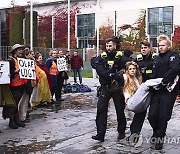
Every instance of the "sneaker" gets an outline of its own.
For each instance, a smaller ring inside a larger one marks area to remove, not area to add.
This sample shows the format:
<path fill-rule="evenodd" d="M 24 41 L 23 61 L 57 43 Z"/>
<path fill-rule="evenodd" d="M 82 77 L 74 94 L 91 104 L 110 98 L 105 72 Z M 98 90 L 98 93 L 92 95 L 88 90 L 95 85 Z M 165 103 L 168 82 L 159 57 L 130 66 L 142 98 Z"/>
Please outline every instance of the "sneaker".
<path fill-rule="evenodd" d="M 92 139 L 97 140 L 101 142 L 104 142 L 104 135 L 100 135 L 98 134 L 96 135 L 91 137 Z"/>
<path fill-rule="evenodd" d="M 119 133 L 117 139 L 120 140 L 124 139 L 125 137 L 125 133 Z"/>

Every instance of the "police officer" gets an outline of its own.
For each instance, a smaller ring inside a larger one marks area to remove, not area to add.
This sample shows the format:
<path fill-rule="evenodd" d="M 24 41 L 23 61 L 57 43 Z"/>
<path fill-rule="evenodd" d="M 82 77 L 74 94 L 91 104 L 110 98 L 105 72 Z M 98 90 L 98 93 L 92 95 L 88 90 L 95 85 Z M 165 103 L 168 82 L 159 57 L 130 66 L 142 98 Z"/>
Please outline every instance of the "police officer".
<path fill-rule="evenodd" d="M 153 93 L 152 100 L 149 111 L 148 119 L 152 128 L 153 128 L 153 135 L 151 139 L 155 138 L 155 149 L 158 150 L 162 149 L 163 145 L 163 140 L 166 133 L 167 125 L 167 124 L 171 117 L 172 113 L 173 106 L 175 102 L 176 96 L 176 86 L 172 91 L 168 91 L 166 87 L 168 83 L 173 83 L 177 75 L 180 68 L 180 61 L 179 54 L 174 52 L 170 50 L 171 46 L 171 42 L 168 36 L 164 35 L 160 35 L 157 39 L 159 46 L 159 54 L 156 58 L 154 62 L 153 68 L 153 72 L 152 77 L 155 78 L 163 78 L 161 84 L 157 87 L 154 89 L 157 90 Z"/>
<path fill-rule="evenodd" d="M 150 44 L 149 42 L 145 40 L 140 43 L 141 47 L 141 54 L 137 55 L 136 61 L 139 66 L 141 73 L 142 73 L 143 81 L 144 83 L 148 78 L 149 80 L 152 74 L 153 62 L 155 56 L 151 54 Z M 132 121 L 131 126 L 130 124 L 131 139 L 133 139 L 133 136 L 131 135 L 134 135 L 134 137 L 139 137 L 139 135 L 141 131 L 145 118 L 147 110 L 143 111 L 145 112 L 137 113 L 135 113 L 135 114 Z M 135 141 L 137 141 L 136 139 Z"/>
<path fill-rule="evenodd" d="M 123 94 L 122 92 L 123 80 L 117 72 L 122 68 L 123 61 L 122 60 L 122 54 L 120 51 L 116 51 L 116 43 L 115 39 L 111 38 L 106 41 L 106 51 L 101 54 L 97 59 L 96 64 L 96 70 L 99 76 L 99 80 L 101 85 L 99 92 L 98 100 L 97 105 L 97 112 L 96 121 L 97 131 L 97 135 L 93 136 L 92 135 L 92 139 L 97 140 L 104 142 L 105 132 L 106 134 L 107 120 L 108 104 L 110 99 L 112 98 L 114 102 L 116 111 L 118 124 L 117 128 L 118 134 L 119 132 L 118 139 L 122 139 L 125 137 L 126 121 L 124 112 L 125 104 Z"/>

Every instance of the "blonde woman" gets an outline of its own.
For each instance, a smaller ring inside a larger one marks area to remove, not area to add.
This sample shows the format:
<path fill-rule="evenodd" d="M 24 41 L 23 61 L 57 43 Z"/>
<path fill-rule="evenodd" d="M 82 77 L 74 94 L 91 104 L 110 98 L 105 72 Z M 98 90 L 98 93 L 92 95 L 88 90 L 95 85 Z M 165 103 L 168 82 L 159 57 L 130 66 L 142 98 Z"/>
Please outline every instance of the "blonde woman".
<path fill-rule="evenodd" d="M 128 62 L 126 64 L 126 71 L 124 75 L 123 73 L 124 81 L 125 81 L 123 91 L 125 99 L 125 101 L 126 103 L 128 99 L 133 96 L 134 92 L 135 93 L 139 86 L 142 82 L 142 76 L 139 70 L 139 67 L 137 63 L 132 61 Z"/>

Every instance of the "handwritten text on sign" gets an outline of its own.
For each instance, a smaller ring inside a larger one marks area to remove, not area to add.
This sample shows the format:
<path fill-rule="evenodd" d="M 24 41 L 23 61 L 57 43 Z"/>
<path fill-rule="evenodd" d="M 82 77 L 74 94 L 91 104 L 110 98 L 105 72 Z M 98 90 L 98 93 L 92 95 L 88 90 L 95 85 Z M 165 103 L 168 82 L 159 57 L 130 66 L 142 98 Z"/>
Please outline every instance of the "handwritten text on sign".
<path fill-rule="evenodd" d="M 64 58 L 58 58 L 57 61 L 58 70 L 59 72 L 63 71 L 67 71 L 68 69 L 67 68 L 66 59 Z"/>
<path fill-rule="evenodd" d="M 10 74 L 9 66 L 9 62 L 7 61 L 0 61 L 0 84 L 9 84 L 10 82 L 10 78 L 9 74 Z"/>
<path fill-rule="evenodd" d="M 36 79 L 35 68 L 35 64 L 34 60 L 26 59 L 22 58 L 18 58 L 19 72 L 21 80 L 22 79 Z"/>

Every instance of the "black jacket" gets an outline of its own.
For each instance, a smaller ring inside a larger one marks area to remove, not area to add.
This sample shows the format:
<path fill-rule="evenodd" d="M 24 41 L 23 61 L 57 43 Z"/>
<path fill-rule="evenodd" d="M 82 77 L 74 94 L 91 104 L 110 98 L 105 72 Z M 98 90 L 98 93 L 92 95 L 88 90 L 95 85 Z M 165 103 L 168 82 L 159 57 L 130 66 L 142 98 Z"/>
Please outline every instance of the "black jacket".
<path fill-rule="evenodd" d="M 97 57 L 92 57 L 90 62 L 92 67 L 92 68 L 96 69 L 96 63 Z"/>
<path fill-rule="evenodd" d="M 153 59 L 151 54 L 147 55 L 149 56 L 143 56 L 142 54 L 142 59 L 141 60 L 135 59 L 135 62 L 138 64 L 142 75 L 143 81 L 144 82 L 149 79 L 150 79 L 152 75 L 153 63 Z"/>
<path fill-rule="evenodd" d="M 180 69 L 180 61 L 179 54 L 175 52 L 169 51 L 165 52 L 167 53 L 159 54 L 154 61 L 153 70 L 152 78 L 163 78 L 162 82 L 164 83 L 162 84 L 167 84 L 174 81 L 175 77 L 177 76 Z"/>
<path fill-rule="evenodd" d="M 120 56 L 117 57 L 115 56 L 117 52 L 115 51 L 111 53 L 105 52 L 107 53 L 107 57 L 103 58 L 102 56 L 101 58 L 101 55 L 97 57 L 96 64 L 96 69 L 97 73 L 99 76 L 99 80 L 101 85 L 110 85 L 112 81 L 112 77 L 110 77 L 110 74 L 116 73 L 122 69 L 124 64 L 122 57 Z M 114 61 L 114 62 L 112 69 L 108 63 L 108 61 Z"/>

